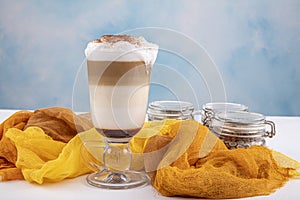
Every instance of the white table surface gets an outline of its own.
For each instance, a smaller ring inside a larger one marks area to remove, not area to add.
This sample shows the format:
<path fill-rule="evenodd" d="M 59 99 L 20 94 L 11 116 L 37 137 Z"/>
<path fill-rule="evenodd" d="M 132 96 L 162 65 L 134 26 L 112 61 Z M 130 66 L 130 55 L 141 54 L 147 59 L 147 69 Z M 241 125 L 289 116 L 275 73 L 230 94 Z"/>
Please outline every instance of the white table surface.
<path fill-rule="evenodd" d="M 186 198 L 174 197 L 170 198 L 162 196 L 150 185 L 140 188 L 124 190 L 109 190 L 96 188 L 87 184 L 85 180 L 85 176 L 81 176 L 74 179 L 70 179 L 57 183 L 38 185 L 29 183 L 25 181 L 16 181 L 0 182 L 0 199 L 6 200 L 13 199 L 28 199 L 32 200 L 51 199 L 61 199 L 65 200 L 72 199 L 72 200 L 79 199 L 103 199 L 107 200 L 112 199 L 133 200 L 137 199 L 142 200 L 154 199 L 158 200 L 171 199 L 188 199 Z M 273 139 L 267 139 L 267 145 L 269 147 L 293 158 L 300 161 L 300 117 L 279 117 L 267 117 L 267 119 L 275 122 L 277 134 Z M 292 179 L 284 186 L 271 195 L 246 198 L 247 199 L 265 199 L 280 200 L 285 199 L 292 200 L 296 200 L 300 199 L 300 179 Z M 0 112 L 0 122 L 1 122 L 16 111 L 14 110 L 2 110 Z"/>

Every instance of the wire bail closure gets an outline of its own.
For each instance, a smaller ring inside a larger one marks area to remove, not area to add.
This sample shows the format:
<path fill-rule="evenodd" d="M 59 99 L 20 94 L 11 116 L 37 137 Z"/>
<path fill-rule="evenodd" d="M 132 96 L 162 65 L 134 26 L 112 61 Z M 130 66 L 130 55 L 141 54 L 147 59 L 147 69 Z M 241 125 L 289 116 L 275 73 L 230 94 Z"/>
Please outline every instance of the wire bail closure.
<path fill-rule="evenodd" d="M 265 133 L 265 137 L 267 137 L 271 138 L 275 136 L 276 132 L 275 127 L 275 123 L 272 121 L 265 120 L 265 124 L 270 125 L 271 129 L 270 131 L 266 131 Z"/>

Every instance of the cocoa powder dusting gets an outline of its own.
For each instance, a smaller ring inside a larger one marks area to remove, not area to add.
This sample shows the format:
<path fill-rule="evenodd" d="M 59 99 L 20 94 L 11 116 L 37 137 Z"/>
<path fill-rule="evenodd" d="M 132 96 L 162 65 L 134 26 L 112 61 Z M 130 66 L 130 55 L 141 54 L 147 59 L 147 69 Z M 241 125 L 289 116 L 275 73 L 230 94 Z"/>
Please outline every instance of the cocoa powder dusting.
<path fill-rule="evenodd" d="M 101 38 L 93 40 L 94 43 L 101 43 L 105 42 L 110 43 L 116 43 L 120 41 L 126 41 L 134 45 L 135 45 L 139 44 L 139 40 L 136 38 L 132 36 L 126 35 L 103 35 Z"/>

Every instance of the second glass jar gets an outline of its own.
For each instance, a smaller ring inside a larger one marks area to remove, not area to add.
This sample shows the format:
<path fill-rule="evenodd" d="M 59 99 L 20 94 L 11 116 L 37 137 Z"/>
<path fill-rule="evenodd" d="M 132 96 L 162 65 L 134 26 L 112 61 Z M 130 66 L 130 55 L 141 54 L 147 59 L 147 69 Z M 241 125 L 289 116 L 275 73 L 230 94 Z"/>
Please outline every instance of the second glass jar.
<path fill-rule="evenodd" d="M 258 113 L 237 111 L 224 111 L 222 112 L 218 112 L 213 115 L 211 122 L 211 128 L 210 126 L 211 131 L 215 133 L 220 139 L 222 139 L 226 146 L 230 149 L 241 148 L 245 148 L 256 145 L 264 146 L 266 142 L 265 141 L 266 137 L 272 138 L 275 134 L 275 126 L 274 122 L 266 120 L 264 115 Z M 271 129 L 267 130 L 267 125 L 269 125 Z"/>

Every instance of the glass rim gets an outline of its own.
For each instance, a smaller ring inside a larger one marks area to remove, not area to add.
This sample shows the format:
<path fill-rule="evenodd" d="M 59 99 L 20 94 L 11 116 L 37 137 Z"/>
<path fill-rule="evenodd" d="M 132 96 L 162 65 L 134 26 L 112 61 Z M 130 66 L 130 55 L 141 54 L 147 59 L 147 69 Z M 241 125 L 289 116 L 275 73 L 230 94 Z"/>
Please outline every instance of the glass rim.
<path fill-rule="evenodd" d="M 216 112 L 213 118 L 216 120 L 226 123 L 237 124 L 245 125 L 260 124 L 265 123 L 265 116 L 259 113 L 242 111 L 219 111 L 221 112 Z"/>
<path fill-rule="evenodd" d="M 203 110 L 207 110 L 211 111 L 216 110 L 235 110 L 239 111 L 248 110 L 248 106 L 244 105 L 244 104 L 228 102 L 211 102 L 203 105 Z"/>
<path fill-rule="evenodd" d="M 192 111 L 194 110 L 194 106 L 192 103 L 184 101 L 154 101 L 149 104 L 149 109 L 151 110 L 155 109 L 153 110 L 168 112 L 177 112 Z"/>

